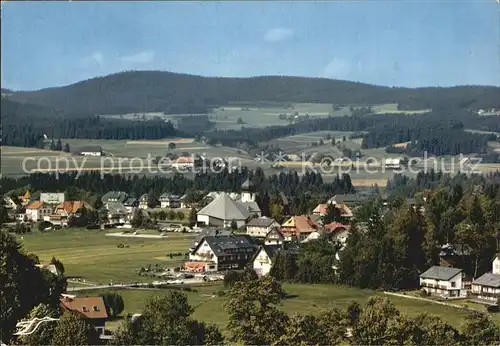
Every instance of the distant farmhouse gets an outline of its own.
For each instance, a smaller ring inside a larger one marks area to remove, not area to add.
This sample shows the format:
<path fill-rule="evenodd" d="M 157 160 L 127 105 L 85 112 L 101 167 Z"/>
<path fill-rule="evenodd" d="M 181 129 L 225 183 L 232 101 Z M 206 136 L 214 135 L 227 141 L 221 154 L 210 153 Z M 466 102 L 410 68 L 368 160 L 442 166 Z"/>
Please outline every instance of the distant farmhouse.
<path fill-rule="evenodd" d="M 103 154 L 102 147 L 98 146 L 84 146 L 86 147 L 77 148 L 73 153 L 74 155 L 91 156 L 102 156 Z"/>
<path fill-rule="evenodd" d="M 388 169 L 400 169 L 401 167 L 401 159 L 399 158 L 389 158 L 384 160 L 384 167 Z"/>

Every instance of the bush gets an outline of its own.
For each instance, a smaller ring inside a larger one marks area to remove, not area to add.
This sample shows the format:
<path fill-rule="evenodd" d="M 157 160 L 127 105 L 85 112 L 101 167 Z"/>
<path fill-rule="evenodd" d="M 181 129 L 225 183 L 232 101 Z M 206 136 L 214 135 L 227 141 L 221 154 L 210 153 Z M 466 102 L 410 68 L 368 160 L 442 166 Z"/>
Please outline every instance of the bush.
<path fill-rule="evenodd" d="M 428 297 L 428 293 L 424 290 L 422 289 L 420 292 L 420 296 L 423 297 Z"/>
<path fill-rule="evenodd" d="M 119 248 L 123 248 L 126 246 L 122 243 L 120 243 L 116 246 Z"/>
<path fill-rule="evenodd" d="M 494 306 L 489 306 L 487 307 L 487 311 L 491 313 L 495 313 L 500 312 L 500 307 L 497 305 L 492 305 Z"/>
<path fill-rule="evenodd" d="M 224 290 L 220 290 L 216 292 L 216 295 L 219 297 L 225 296 L 225 294 L 226 294 Z"/>

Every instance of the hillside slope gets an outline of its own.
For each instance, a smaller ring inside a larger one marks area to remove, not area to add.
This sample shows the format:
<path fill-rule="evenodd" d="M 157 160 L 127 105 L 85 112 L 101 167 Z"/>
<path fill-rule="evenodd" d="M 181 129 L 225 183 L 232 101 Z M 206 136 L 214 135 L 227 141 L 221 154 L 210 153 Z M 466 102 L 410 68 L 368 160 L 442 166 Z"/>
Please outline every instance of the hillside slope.
<path fill-rule="evenodd" d="M 246 78 L 230 78 L 206 77 L 158 71 L 129 71 L 83 81 L 68 86 L 44 89 L 36 91 L 14 92 L 9 96 L 12 100 L 47 106 L 69 112 L 99 114 L 115 114 L 147 111 L 152 112 L 164 111 L 170 113 L 194 113 L 203 112 L 212 107 L 225 105 L 229 102 L 242 101 L 306 102 L 349 104 L 368 104 L 399 103 L 403 108 L 416 109 L 454 106 L 461 108 L 500 108 L 500 87 L 466 86 L 443 88 L 393 88 L 346 81 L 317 78 L 270 76 Z"/>

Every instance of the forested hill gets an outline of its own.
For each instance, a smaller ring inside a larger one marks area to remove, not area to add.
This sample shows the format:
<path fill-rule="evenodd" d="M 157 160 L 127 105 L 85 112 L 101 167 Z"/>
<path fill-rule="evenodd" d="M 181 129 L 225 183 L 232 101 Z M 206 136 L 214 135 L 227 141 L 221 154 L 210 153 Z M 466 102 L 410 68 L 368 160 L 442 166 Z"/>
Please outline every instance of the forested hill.
<path fill-rule="evenodd" d="M 344 104 L 371 104 L 398 103 L 403 109 L 446 108 L 453 107 L 474 109 L 485 108 L 500 108 L 500 87 L 464 86 L 445 88 L 393 88 L 346 81 L 317 78 L 269 76 L 246 78 L 232 78 L 206 77 L 158 71 L 129 71 L 83 81 L 68 86 L 44 89 L 36 91 L 15 91 L 9 96 L 11 100 L 41 105 L 73 113 L 100 114 L 114 114 L 150 111 L 162 111 L 170 113 L 196 113 L 203 112 L 212 107 L 226 105 L 230 102 L 255 102 L 260 101 L 283 102 L 306 102 Z"/>

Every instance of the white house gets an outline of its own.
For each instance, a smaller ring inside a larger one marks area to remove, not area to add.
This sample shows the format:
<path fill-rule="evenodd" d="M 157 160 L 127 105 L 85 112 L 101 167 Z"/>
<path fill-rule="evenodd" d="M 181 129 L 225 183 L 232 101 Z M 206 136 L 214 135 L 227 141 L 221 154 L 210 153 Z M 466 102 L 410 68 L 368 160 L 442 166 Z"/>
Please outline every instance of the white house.
<path fill-rule="evenodd" d="M 112 225 L 116 225 L 118 224 L 122 225 L 130 221 L 131 217 L 131 213 L 129 213 L 126 207 L 121 203 L 114 202 L 110 202 L 106 204 L 107 214 L 107 219 L 108 217 L 107 223 Z"/>
<path fill-rule="evenodd" d="M 229 235 L 227 236 L 219 235 L 213 236 L 205 236 L 189 255 L 189 262 L 185 263 L 185 268 L 194 268 L 196 264 L 200 265 L 204 268 L 211 268 L 211 270 L 220 271 L 235 269 L 243 269 L 254 255 L 257 247 L 249 236 L 243 235 Z"/>
<path fill-rule="evenodd" d="M 497 254 L 494 259 L 492 265 L 492 272 L 484 274 L 472 282 L 471 291 L 472 293 L 477 295 L 479 299 L 485 299 L 490 300 L 496 302 L 499 297 L 500 299 L 500 254 Z"/>
<path fill-rule="evenodd" d="M 65 194 L 63 193 L 41 193 L 40 196 L 40 201 L 44 203 L 51 204 L 59 205 L 61 203 L 65 201 Z"/>
<path fill-rule="evenodd" d="M 247 230 L 247 234 L 254 237 L 266 237 L 270 230 L 274 228 L 279 228 L 280 224 L 271 218 L 265 217 L 261 217 L 259 218 L 254 218 L 250 220 L 247 224 L 246 228 Z"/>
<path fill-rule="evenodd" d="M 140 196 L 138 206 L 141 209 L 148 209 L 150 208 L 149 203 L 149 198 L 148 194 L 142 194 L 144 195 Z M 154 204 L 153 208 L 157 206 L 157 201 L 156 196 L 153 201 L 150 201 Z"/>
<path fill-rule="evenodd" d="M 462 269 L 447 267 L 433 266 L 420 275 L 420 285 L 423 290 L 430 294 L 447 298 L 455 298 L 466 297 L 466 292 L 463 288 L 462 280 L 463 274 Z"/>
<path fill-rule="evenodd" d="M 7 196 L 3 198 L 5 206 L 8 209 L 16 209 L 18 205 L 11 197 Z"/>
<path fill-rule="evenodd" d="M 26 207 L 26 211 L 25 214 L 28 220 L 34 221 L 34 222 L 43 220 L 45 216 L 50 216 L 54 210 L 53 207 L 46 203 L 44 203 L 40 201 L 35 201 L 30 204 Z"/>
<path fill-rule="evenodd" d="M 277 245 L 262 245 L 257 251 L 255 255 L 252 260 L 252 266 L 254 270 L 259 276 L 263 276 L 269 274 L 272 267 L 273 260 L 277 252 L 281 250 L 283 246 Z"/>
<path fill-rule="evenodd" d="M 75 154 L 86 156 L 102 156 L 102 148 L 99 146 L 87 146 L 85 147 L 79 148 L 79 149 L 75 151 Z"/>
<path fill-rule="evenodd" d="M 384 166 L 385 168 L 394 169 L 399 169 L 401 166 L 401 159 L 399 158 L 389 158 L 384 160 Z"/>
<path fill-rule="evenodd" d="M 281 232 L 278 228 L 274 228 L 269 231 L 264 240 L 264 245 L 283 245 L 285 242 L 285 238 Z"/>
<path fill-rule="evenodd" d="M 161 208 L 179 208 L 181 205 L 180 197 L 176 195 L 172 195 L 164 193 L 165 194 L 160 195 L 159 199 Z"/>

